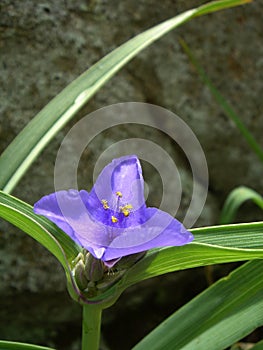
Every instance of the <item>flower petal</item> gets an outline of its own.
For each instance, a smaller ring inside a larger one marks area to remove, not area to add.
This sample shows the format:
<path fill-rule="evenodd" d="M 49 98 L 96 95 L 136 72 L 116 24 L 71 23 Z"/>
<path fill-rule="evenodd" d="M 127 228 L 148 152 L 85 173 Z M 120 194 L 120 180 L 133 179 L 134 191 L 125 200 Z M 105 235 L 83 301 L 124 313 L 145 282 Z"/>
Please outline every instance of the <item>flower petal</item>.
<path fill-rule="evenodd" d="M 117 258 L 112 260 L 104 261 L 105 266 L 106 266 L 110 269 L 119 261 L 121 260 L 121 257 Z"/>
<path fill-rule="evenodd" d="M 184 227 L 181 223 L 166 213 L 154 208 L 148 208 L 147 211 L 150 219 L 138 229 L 134 228 L 125 230 L 121 235 L 115 238 L 105 251 L 103 258 L 105 261 L 128 255 L 137 253 L 148 250 L 153 248 L 169 246 L 180 246 L 188 243 L 193 240 L 193 235 L 188 231 Z"/>
<path fill-rule="evenodd" d="M 138 210 L 145 202 L 144 195 L 144 183 L 141 166 L 137 156 L 128 156 L 117 159 L 111 163 L 113 165 L 112 169 L 111 184 L 112 189 L 114 193 L 120 192 L 124 201 L 132 204 L 134 210 Z"/>
<path fill-rule="evenodd" d="M 133 155 L 129 155 L 114 160 L 102 170 L 85 203 L 89 211 L 95 219 L 105 224 L 106 225 L 118 227 L 127 227 L 140 224 L 144 219 L 145 202 L 144 195 L 144 183 L 142 175 L 142 170 L 137 156 Z M 132 207 L 132 215 L 125 217 L 119 210 L 120 206 L 124 206 L 131 203 Z M 111 219 L 112 215 L 117 216 L 118 224 L 112 223 Z M 102 204 L 103 200 L 107 202 L 109 207 L 106 211 Z"/>
<path fill-rule="evenodd" d="M 100 259 L 101 259 L 105 251 L 105 248 L 103 247 L 88 247 L 85 249 L 89 250 L 89 251 L 95 258 Z"/>
<path fill-rule="evenodd" d="M 87 249 L 90 247 L 96 250 L 97 249 L 106 246 L 110 243 L 106 228 L 98 223 L 94 222 L 91 218 L 85 205 L 78 191 L 76 190 L 70 190 L 68 191 L 61 191 L 42 197 L 34 206 L 34 212 L 41 215 L 45 216 L 53 222 L 71 237 L 74 241 Z M 97 257 L 97 254 L 93 255 Z"/>

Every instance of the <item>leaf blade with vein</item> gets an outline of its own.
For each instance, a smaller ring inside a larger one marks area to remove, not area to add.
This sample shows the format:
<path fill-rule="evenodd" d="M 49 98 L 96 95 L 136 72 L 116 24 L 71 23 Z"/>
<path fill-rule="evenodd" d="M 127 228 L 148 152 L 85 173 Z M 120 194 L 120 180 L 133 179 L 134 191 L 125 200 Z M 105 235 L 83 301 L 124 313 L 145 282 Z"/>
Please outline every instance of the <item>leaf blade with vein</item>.
<path fill-rule="evenodd" d="M 135 350 L 144 350 L 142 349 L 163 350 L 202 350 L 206 349 L 221 350 L 226 348 L 255 329 L 259 326 L 263 325 L 263 278 L 259 278 L 263 270 L 263 260 L 257 261 L 257 260 L 245 264 L 233 272 L 227 277 L 220 280 L 181 308 L 156 328 L 132 349 Z"/>

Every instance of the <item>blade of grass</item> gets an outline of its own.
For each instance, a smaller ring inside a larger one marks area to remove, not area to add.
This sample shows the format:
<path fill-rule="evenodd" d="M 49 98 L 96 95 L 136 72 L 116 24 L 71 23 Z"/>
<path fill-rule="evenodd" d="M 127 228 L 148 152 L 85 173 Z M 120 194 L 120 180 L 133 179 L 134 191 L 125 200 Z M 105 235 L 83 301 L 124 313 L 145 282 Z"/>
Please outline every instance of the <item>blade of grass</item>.
<path fill-rule="evenodd" d="M 227 8 L 236 6 L 250 2 L 249 0 L 222 0 L 209 3 L 183 13 L 156 26 L 136 36 L 113 51 L 99 61 L 70 84 L 41 110 L 35 117 L 20 133 L 6 149 L 0 158 L 0 188 L 6 192 L 10 193 L 35 159 L 54 136 L 83 106 L 112 76 L 141 51 L 168 32 L 193 18 Z"/>
<path fill-rule="evenodd" d="M 263 259 L 263 249 L 245 249 L 229 248 L 201 243 L 192 243 L 182 247 L 175 247 L 159 249 L 158 250 L 149 252 L 144 258 L 127 271 L 127 273 L 121 281 L 121 287 L 125 289 L 130 286 L 140 281 L 171 272 L 183 270 L 196 267 L 225 263 L 259 259 Z"/>
<path fill-rule="evenodd" d="M 54 224 L 44 217 L 34 214 L 31 206 L 24 202 L 12 196 L 0 191 L 0 218 L 2 218 L 19 228 L 38 242 L 54 255 L 61 264 L 64 269 L 66 276 L 68 291 L 71 296 L 74 300 L 79 301 L 81 294 L 76 284 L 72 275 L 72 263 L 82 249 L 74 241 Z"/>
<path fill-rule="evenodd" d="M 161 349 L 164 350 L 202 350 L 206 349 L 221 350 L 226 348 L 255 329 L 263 324 L 263 280 L 262 276 L 263 266 L 263 260 L 259 261 L 253 261 L 245 264 L 233 272 L 227 277 L 220 280 L 181 308 L 156 328 L 132 349 L 135 350 L 142 350 L 146 349 L 157 350 Z"/>
<path fill-rule="evenodd" d="M 195 236 L 195 242 L 191 244 L 181 247 L 174 247 L 155 249 L 148 252 L 144 258 L 124 273 L 122 280 L 110 289 L 106 291 L 105 295 L 98 297 L 100 299 L 106 296 L 118 295 L 124 290 L 131 285 L 142 280 L 173 271 L 219 263 L 248 260 L 263 258 L 263 223 L 253 223 L 251 224 L 244 224 L 220 226 L 192 230 Z M 0 192 L 0 217 L 15 225 L 35 239 L 50 251 L 61 263 L 65 270 L 69 287 L 71 286 L 72 278 L 70 264 L 80 251 L 80 247 L 75 244 L 68 236 L 47 219 L 34 214 L 31 206 L 7 194 Z M 249 232 L 249 240 L 247 235 Z M 74 296 L 74 290 L 72 292 Z"/>
<path fill-rule="evenodd" d="M 32 237 L 53 254 L 63 266 L 68 275 L 70 272 L 69 263 L 77 256 L 81 248 L 75 244 L 75 242 L 55 225 L 44 217 L 34 214 L 31 206 L 24 202 L 14 197 L 0 191 L 0 217 L 11 223 Z"/>
<path fill-rule="evenodd" d="M 195 16 L 200 16 L 218 11 L 218 10 L 225 9 L 237 6 L 243 4 L 248 3 L 254 1 L 252 0 L 248 0 L 242 1 L 242 3 L 238 1 L 234 1 L 222 0 L 220 1 L 214 1 L 203 5 L 199 7 L 199 10 L 197 15 Z"/>
<path fill-rule="evenodd" d="M 195 239 L 193 240 L 196 242 L 209 244 L 227 247 L 242 248 L 256 249 L 258 248 L 263 249 L 263 222 L 257 222 L 253 223 L 246 223 L 236 224 L 220 225 L 208 227 L 203 227 L 190 230 L 194 235 Z"/>
<path fill-rule="evenodd" d="M 256 344 L 255 345 L 251 350 L 263 350 L 263 340 L 261 341 Z"/>
<path fill-rule="evenodd" d="M 121 281 L 120 287 L 124 289 L 142 280 L 150 278 L 170 272 L 196 267 L 229 262 L 250 260 L 254 259 L 263 258 L 263 223 L 254 223 L 250 224 L 242 224 L 219 226 L 204 228 L 192 229 L 195 239 L 193 243 L 180 247 L 173 247 L 154 249 L 147 252 L 146 256 L 142 259 L 126 272 Z"/>
<path fill-rule="evenodd" d="M 7 341 L 0 341 L 0 350 L 55 350 L 47 347 L 44 347 L 32 344 L 28 344 L 24 343 Z"/>
<path fill-rule="evenodd" d="M 116 289 L 122 290 L 135 283 L 141 280 L 169 272 L 193 267 L 226 262 L 247 260 L 259 258 L 263 258 L 263 223 L 252 223 L 248 224 L 243 224 L 219 226 L 205 228 L 193 229 L 192 231 L 195 237 L 195 243 L 190 244 L 183 247 L 174 247 L 150 250 L 146 256 L 133 267 L 126 272 L 122 282 Z M 64 268 L 69 281 L 71 276 L 69 263 L 76 257 L 80 249 L 65 233 L 58 229 L 55 225 L 45 218 L 34 214 L 31 206 L 7 194 L 0 192 L 0 217 L 14 224 L 35 239 L 56 256 Z"/>
<path fill-rule="evenodd" d="M 239 117 L 235 112 L 231 106 L 218 90 L 213 84 L 207 75 L 205 71 L 195 57 L 186 43 L 181 39 L 181 44 L 183 48 L 189 59 L 197 71 L 199 76 L 204 83 L 210 90 L 212 94 L 225 113 L 235 124 L 247 142 L 250 147 L 263 163 L 263 149 L 256 140 Z"/>
<path fill-rule="evenodd" d="M 232 223 L 238 210 L 241 205 L 245 202 L 249 200 L 253 201 L 259 208 L 263 209 L 263 197 L 255 191 L 247 187 L 243 186 L 241 186 L 231 191 L 226 200 L 223 207 L 220 218 L 220 224 Z"/>

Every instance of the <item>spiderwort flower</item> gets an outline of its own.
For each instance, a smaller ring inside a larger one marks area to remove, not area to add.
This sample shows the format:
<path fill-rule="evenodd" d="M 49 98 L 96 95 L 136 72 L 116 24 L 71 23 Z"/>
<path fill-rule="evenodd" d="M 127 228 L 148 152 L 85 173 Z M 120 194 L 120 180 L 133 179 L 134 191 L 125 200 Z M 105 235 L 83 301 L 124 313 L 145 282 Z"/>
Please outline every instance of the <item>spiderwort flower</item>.
<path fill-rule="evenodd" d="M 67 191 L 63 190 L 43 197 L 34 205 L 34 212 L 44 216 L 51 220 L 77 243 L 88 251 L 94 258 L 102 260 L 106 266 L 111 267 L 123 257 L 146 251 L 153 248 L 169 246 L 181 246 L 194 240 L 192 234 L 185 229 L 181 223 L 168 214 L 156 208 L 146 207 L 144 196 L 144 184 L 140 162 L 136 155 L 128 155 L 114 160 L 103 169 L 90 193 L 84 190 L 79 191 L 71 189 Z"/>

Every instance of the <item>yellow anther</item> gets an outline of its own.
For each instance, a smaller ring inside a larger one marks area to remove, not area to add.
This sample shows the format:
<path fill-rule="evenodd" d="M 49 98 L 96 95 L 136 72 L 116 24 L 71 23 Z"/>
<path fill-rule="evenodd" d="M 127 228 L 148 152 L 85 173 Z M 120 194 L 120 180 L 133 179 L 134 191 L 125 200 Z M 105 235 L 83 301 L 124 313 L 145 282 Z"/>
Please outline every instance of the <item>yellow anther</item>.
<path fill-rule="evenodd" d="M 116 195 L 121 198 L 122 196 L 122 194 L 119 190 L 118 192 L 117 190 Z"/>
<path fill-rule="evenodd" d="M 101 202 L 103 206 L 103 207 L 105 210 L 110 208 L 109 207 L 107 200 L 103 199 L 102 198 Z"/>
<path fill-rule="evenodd" d="M 117 223 L 118 221 L 118 220 L 115 216 L 111 216 L 111 219 L 113 223 Z"/>
<path fill-rule="evenodd" d="M 122 207 L 120 207 L 120 211 L 123 213 L 125 217 L 129 216 L 130 212 L 130 210 L 134 207 L 130 204 L 128 204 Z"/>
<path fill-rule="evenodd" d="M 123 209 L 122 212 L 123 213 L 125 217 L 129 216 L 130 213 L 129 210 L 127 210 Z"/>

